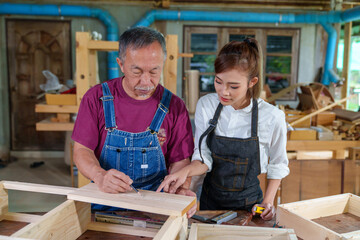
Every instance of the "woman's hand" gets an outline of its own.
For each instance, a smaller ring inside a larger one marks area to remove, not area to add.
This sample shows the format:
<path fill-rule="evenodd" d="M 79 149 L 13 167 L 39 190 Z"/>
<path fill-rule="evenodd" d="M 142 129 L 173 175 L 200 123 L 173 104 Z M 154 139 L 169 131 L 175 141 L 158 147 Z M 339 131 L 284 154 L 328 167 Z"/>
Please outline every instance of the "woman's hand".
<path fill-rule="evenodd" d="M 274 208 L 273 204 L 267 203 L 262 203 L 260 204 L 255 204 L 252 209 L 252 214 L 255 215 L 256 213 L 255 214 L 256 207 L 261 207 L 265 208 L 261 214 L 260 217 L 265 220 L 271 220 L 275 215 L 275 206 Z"/>
<path fill-rule="evenodd" d="M 156 191 L 156 192 L 160 192 L 163 189 L 164 192 L 171 193 L 176 193 L 177 189 L 185 182 L 188 176 L 188 172 L 185 168 L 166 176 Z"/>
<path fill-rule="evenodd" d="M 188 196 L 196 197 L 196 194 L 192 191 L 191 190 L 180 187 L 176 192 L 176 194 Z M 197 209 L 197 204 L 193 204 L 195 205 L 187 212 L 187 218 L 190 218 L 196 213 Z"/>

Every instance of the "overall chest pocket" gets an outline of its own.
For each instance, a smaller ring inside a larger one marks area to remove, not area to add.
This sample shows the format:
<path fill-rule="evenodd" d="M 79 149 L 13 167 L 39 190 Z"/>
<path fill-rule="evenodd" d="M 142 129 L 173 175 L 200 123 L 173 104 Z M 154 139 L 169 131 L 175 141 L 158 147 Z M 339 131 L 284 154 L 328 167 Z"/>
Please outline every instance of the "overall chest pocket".
<path fill-rule="evenodd" d="M 160 178 L 159 174 L 166 176 L 162 173 L 167 171 L 164 162 L 160 156 L 161 149 L 159 147 L 141 148 L 133 148 L 134 154 L 134 179 L 133 179 L 135 183 L 144 183 L 151 180 L 155 178 Z"/>
<path fill-rule="evenodd" d="M 234 157 L 227 156 L 225 157 L 219 156 L 213 153 L 212 155 L 213 161 L 213 168 L 211 174 L 211 181 L 214 185 L 223 190 L 230 191 L 241 191 L 244 187 L 246 175 L 248 164 L 248 158 L 243 159 Z"/>
<path fill-rule="evenodd" d="M 124 172 L 127 170 L 126 165 L 124 161 L 129 158 L 129 153 L 128 148 L 122 147 L 117 147 L 108 145 L 105 147 L 105 151 L 103 160 L 101 163 L 102 168 L 106 170 L 113 169 Z"/>

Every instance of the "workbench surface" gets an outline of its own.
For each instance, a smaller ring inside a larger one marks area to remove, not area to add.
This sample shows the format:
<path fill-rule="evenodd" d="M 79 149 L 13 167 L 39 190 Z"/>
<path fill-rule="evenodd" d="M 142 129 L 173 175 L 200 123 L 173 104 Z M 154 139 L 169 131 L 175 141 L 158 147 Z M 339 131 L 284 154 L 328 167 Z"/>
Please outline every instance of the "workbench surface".
<path fill-rule="evenodd" d="M 238 217 L 224 224 L 228 224 L 261 227 L 273 227 L 275 224 L 275 219 L 269 221 L 265 221 L 258 217 L 251 217 L 251 213 L 244 211 L 237 211 Z M 79 240 L 104 239 L 117 239 L 140 240 L 138 239 L 145 240 L 153 238 L 134 236 L 112 233 L 108 233 L 88 230 L 78 238 Z M 8 221 L 4 220 L 5 221 L 0 221 L 0 235 L 9 236 L 25 226 L 28 223 Z M 161 220 L 165 221 L 168 216 L 156 214 L 139 212 L 117 212 L 118 215 L 135 216 L 145 218 L 149 218 L 154 219 Z M 195 215 L 205 216 L 203 217 L 211 218 L 219 215 L 228 211 L 198 211 Z M 195 223 L 200 222 L 190 218 L 189 223 Z M 94 220 L 94 213 L 92 217 Z"/>

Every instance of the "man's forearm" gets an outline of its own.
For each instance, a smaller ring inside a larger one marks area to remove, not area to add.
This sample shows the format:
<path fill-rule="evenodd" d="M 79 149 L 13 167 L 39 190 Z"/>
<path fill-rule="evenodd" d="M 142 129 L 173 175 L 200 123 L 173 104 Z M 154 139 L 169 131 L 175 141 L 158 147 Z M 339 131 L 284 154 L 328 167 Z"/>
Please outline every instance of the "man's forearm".
<path fill-rule="evenodd" d="M 106 170 L 102 169 L 94 153 L 91 149 L 89 149 L 78 143 L 75 143 L 74 148 L 74 161 L 77 167 L 82 174 L 86 177 L 95 182 L 96 182 L 96 178 L 100 175 L 102 175 L 105 171 Z"/>

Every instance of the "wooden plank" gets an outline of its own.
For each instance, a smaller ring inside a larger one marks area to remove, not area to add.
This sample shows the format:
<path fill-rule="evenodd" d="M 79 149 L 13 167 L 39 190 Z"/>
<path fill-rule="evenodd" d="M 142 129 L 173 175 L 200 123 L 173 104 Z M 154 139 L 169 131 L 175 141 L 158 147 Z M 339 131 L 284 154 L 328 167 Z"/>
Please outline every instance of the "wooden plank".
<path fill-rule="evenodd" d="M 184 214 L 182 217 L 182 222 L 176 239 L 179 240 L 186 240 L 188 236 L 188 221 L 187 214 Z"/>
<path fill-rule="evenodd" d="M 271 102 L 277 100 L 279 98 L 280 98 L 287 93 L 290 92 L 300 86 L 302 86 L 306 84 L 304 83 L 295 83 L 297 84 L 293 84 L 290 86 L 281 90 L 275 94 L 271 96 L 266 100 L 269 102 Z"/>
<path fill-rule="evenodd" d="M 269 239 L 276 240 L 296 240 L 297 238 L 293 230 L 291 229 L 272 228 L 260 227 L 233 226 L 227 225 L 203 224 L 198 224 L 194 223 L 191 227 L 189 238 L 189 240 L 204 239 L 209 240 L 222 239 L 226 240 L 235 239 L 240 239 L 265 240 Z M 197 234 L 193 232 L 196 230 Z M 195 225 L 195 227 L 192 226 Z"/>
<path fill-rule="evenodd" d="M 298 141 L 292 140 L 294 141 L 287 141 L 287 151 L 297 151 L 301 150 L 310 151 L 322 151 L 337 150 L 341 150 L 346 149 L 352 147 L 360 147 L 360 141 L 308 141 Z"/>
<path fill-rule="evenodd" d="M 119 42 L 115 41 L 103 41 L 95 40 L 91 40 L 89 41 L 88 42 L 87 47 L 89 50 L 104 51 L 118 51 L 119 49 Z M 88 33 L 87 34 L 88 36 Z"/>
<path fill-rule="evenodd" d="M 178 53 L 178 58 L 183 57 L 187 57 L 191 58 L 195 55 L 192 53 Z"/>
<path fill-rule="evenodd" d="M 4 220 L 12 221 L 23 222 L 27 222 L 29 223 L 39 221 L 39 220 L 41 217 L 41 215 L 28 214 L 22 213 L 9 212 L 4 216 Z"/>
<path fill-rule="evenodd" d="M 4 186 L 4 181 L 0 182 L 0 220 L 1 222 L 4 218 L 5 214 L 9 213 L 8 212 L 8 195 L 7 191 Z"/>
<path fill-rule="evenodd" d="M 129 192 L 117 194 L 113 194 L 101 192 L 94 183 L 91 183 L 68 194 L 68 199 L 72 199 L 74 200 L 100 204 L 129 209 L 161 214 L 167 215 L 180 216 L 184 215 L 192 206 L 196 204 L 196 198 L 187 196 L 164 193 L 163 192 L 159 193 L 151 191 L 140 190 L 142 196 L 140 196 L 134 192 Z"/>
<path fill-rule="evenodd" d="M 77 96 L 77 105 L 80 105 L 81 100 L 84 94 L 85 94 L 89 87 L 89 64 L 88 60 L 89 58 L 89 54 L 88 45 L 90 40 L 90 36 L 88 32 L 76 32 L 76 74 Z M 98 42 L 94 40 L 95 44 Z"/>
<path fill-rule="evenodd" d="M 75 188 L 69 187 L 57 186 L 41 184 L 28 183 L 12 181 L 3 181 L 3 186 L 4 184 L 5 189 L 12 190 L 26 191 L 33 192 L 44 193 L 60 195 L 66 195 L 71 192 L 72 192 L 77 189 Z"/>
<path fill-rule="evenodd" d="M 90 183 L 91 181 L 86 177 L 79 171 L 78 172 L 78 186 L 79 188 L 84 186 Z"/>
<path fill-rule="evenodd" d="M 154 240 L 168 240 L 175 239 L 176 235 L 177 236 L 180 229 L 182 225 L 182 217 L 176 216 L 169 216 L 169 217 L 162 227 L 159 231 L 154 238 Z"/>
<path fill-rule="evenodd" d="M 297 151 L 296 154 L 296 160 L 317 160 L 315 159 L 322 160 L 327 160 L 333 159 L 333 151 Z"/>
<path fill-rule="evenodd" d="M 74 123 L 70 122 L 51 122 L 50 119 L 45 119 L 41 121 L 36 123 L 36 130 L 39 131 L 72 131 L 74 127 Z"/>
<path fill-rule="evenodd" d="M 340 214 L 324 217 L 313 219 L 311 220 L 319 224 L 340 234 L 352 232 L 357 231 L 360 229 L 360 217 L 358 217 L 350 213 L 344 213 Z"/>
<path fill-rule="evenodd" d="M 40 113 L 77 113 L 79 108 L 79 106 L 75 105 L 54 105 L 40 104 L 36 104 L 35 107 L 35 112 Z"/>
<path fill-rule="evenodd" d="M 298 215 L 294 213 L 283 207 L 285 205 L 278 205 L 276 216 L 276 221 L 278 225 L 285 228 L 289 228 L 294 229 L 296 235 L 302 239 L 311 240 L 327 239 L 328 240 L 340 240 L 341 236 L 335 232 L 324 227 L 308 219 Z"/>
<path fill-rule="evenodd" d="M 100 81 L 98 78 L 98 56 L 97 51 L 92 50 L 90 51 L 89 52 L 89 88 L 93 87 L 94 86 L 98 83 L 100 83 Z"/>
<path fill-rule="evenodd" d="M 352 22 L 346 22 L 344 28 L 344 46 L 343 65 L 342 76 L 345 80 L 343 83 L 341 91 L 341 98 L 345 98 L 347 96 L 347 92 L 348 88 L 350 67 L 351 45 L 352 26 Z M 352 5 L 348 6 L 345 6 L 345 9 L 352 8 Z M 346 103 L 344 103 L 343 106 L 346 107 Z"/>
<path fill-rule="evenodd" d="M 90 204 L 81 202 L 76 202 L 71 200 L 67 200 L 67 201 L 57 207 L 41 217 L 39 221 L 28 225 L 21 229 L 17 232 L 12 235 L 14 237 L 20 237 L 42 239 L 62 240 L 63 239 L 75 239 L 79 237 L 83 233 L 86 231 L 88 223 L 90 222 L 91 215 Z"/>
<path fill-rule="evenodd" d="M 305 116 L 289 124 L 292 126 L 293 126 L 300 122 L 304 121 L 304 120 L 316 115 L 322 112 L 330 109 L 342 103 L 355 96 L 357 94 L 353 94 L 336 102 L 329 105 L 320 109 Z"/>
<path fill-rule="evenodd" d="M 350 194 L 349 201 L 349 207 L 348 212 L 356 216 L 360 217 L 360 197 L 352 194 Z"/>
<path fill-rule="evenodd" d="M 325 197 L 314 199 L 284 204 L 279 205 L 279 207 L 285 208 L 302 217 L 307 219 L 311 219 L 316 218 L 339 214 L 346 212 L 348 212 L 348 202 L 350 194 L 340 194 L 338 195 Z"/>
<path fill-rule="evenodd" d="M 51 118 L 50 120 L 52 121 L 64 123 L 69 123 L 70 121 L 70 114 L 68 113 L 57 113 L 57 117 L 55 118 Z"/>
<path fill-rule="evenodd" d="M 340 235 L 346 238 L 344 239 L 360 239 L 360 231 L 353 231 L 355 232 L 350 232 L 342 234 Z"/>
<path fill-rule="evenodd" d="M 177 84 L 177 73 L 178 43 L 178 36 L 176 35 L 167 35 L 165 41 L 166 39 L 167 56 L 164 67 L 164 71 L 163 75 L 164 79 L 164 86 L 174 94 L 176 94 Z"/>
<path fill-rule="evenodd" d="M 198 224 L 194 223 L 192 224 L 191 225 L 191 226 L 188 240 L 196 240 L 198 235 Z"/>
<path fill-rule="evenodd" d="M 316 218 L 329 217 L 339 214 L 348 213 L 355 215 L 358 219 L 360 208 L 360 197 L 352 194 L 342 194 L 333 196 L 297 202 L 279 205 L 277 210 L 276 219 L 279 225 L 289 228 L 293 228 L 298 236 L 303 239 L 345 239 L 341 236 L 345 236 L 350 239 L 357 239 L 356 236 L 359 236 L 359 231 L 354 231 L 342 234 L 340 234 L 311 220 L 312 219 L 319 220 Z M 356 219 L 354 224 L 358 225 L 358 221 Z"/>
<path fill-rule="evenodd" d="M 95 222 L 90 222 L 87 227 L 87 230 L 89 230 L 105 232 L 115 233 L 124 234 L 136 236 L 150 237 L 152 238 L 157 234 L 158 230 L 159 229 L 146 228 L 138 227 L 123 225 L 107 223 Z"/>
<path fill-rule="evenodd" d="M 5 236 L 1 236 L 0 234 L 0 240 L 34 240 L 36 239 L 23 238 L 13 237 Z"/>
<path fill-rule="evenodd" d="M 289 140 L 316 140 L 317 133 L 316 130 L 310 129 L 296 129 L 293 131 L 289 131 Z"/>

